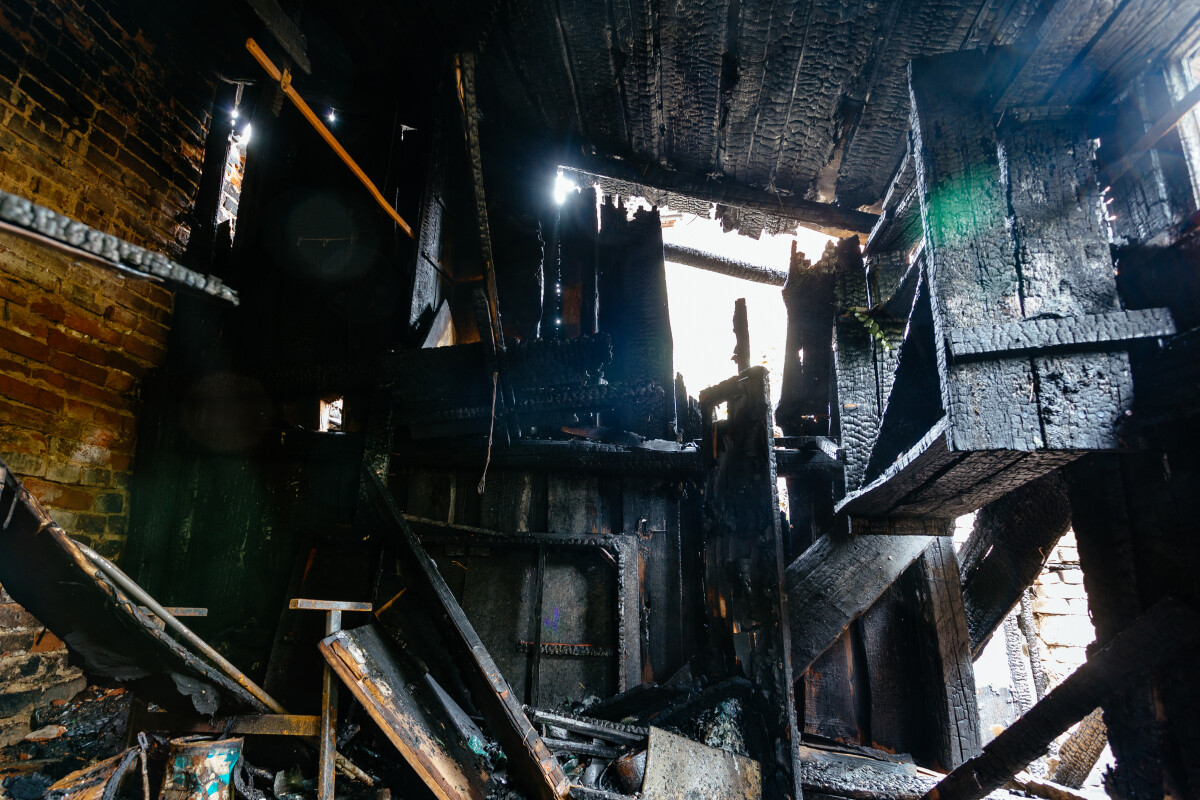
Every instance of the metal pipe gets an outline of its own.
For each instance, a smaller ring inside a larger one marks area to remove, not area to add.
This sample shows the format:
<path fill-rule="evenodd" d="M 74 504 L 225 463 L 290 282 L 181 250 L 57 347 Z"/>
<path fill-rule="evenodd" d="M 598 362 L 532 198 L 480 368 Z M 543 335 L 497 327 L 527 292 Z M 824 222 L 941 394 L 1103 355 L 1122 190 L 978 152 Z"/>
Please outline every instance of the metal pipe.
<path fill-rule="evenodd" d="M 117 566 L 87 546 L 77 541 L 73 541 L 88 560 L 134 600 L 145 606 L 168 626 L 208 658 L 229 677 L 275 713 L 287 715 L 285 708 L 235 666 L 188 628 L 127 575 Z M 353 763 L 338 752 L 337 764 L 346 773 L 370 786 L 374 786 L 374 781 Z"/>
<path fill-rule="evenodd" d="M 173 630 L 199 651 L 224 673 L 275 713 L 286 714 L 286 710 L 259 686 L 185 625 L 114 564 L 85 545 L 75 542 L 90 561 L 130 597 L 147 608 Z"/>
<path fill-rule="evenodd" d="M 283 91 L 310 124 L 350 169 L 378 203 L 410 238 L 416 238 L 411 228 L 399 214 L 386 200 L 374 184 L 321 121 L 307 104 L 292 87 L 290 81 L 290 73 L 281 73 L 252 38 L 246 40 L 246 48 L 272 79 L 279 82 Z"/>

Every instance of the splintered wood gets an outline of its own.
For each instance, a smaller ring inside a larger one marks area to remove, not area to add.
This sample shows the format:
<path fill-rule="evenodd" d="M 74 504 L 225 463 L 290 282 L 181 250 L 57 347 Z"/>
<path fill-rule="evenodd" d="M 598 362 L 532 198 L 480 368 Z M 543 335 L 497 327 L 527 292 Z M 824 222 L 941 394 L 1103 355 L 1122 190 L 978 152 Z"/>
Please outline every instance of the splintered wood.
<path fill-rule="evenodd" d="M 351 631 L 339 631 L 321 642 L 320 650 L 331 667 L 413 769 L 440 800 L 482 800 L 486 797 L 488 774 L 469 750 L 470 743 L 462 741 L 455 730 L 425 708 L 410 691 L 409 686 L 417 686 L 418 676 L 406 674 L 402 665 L 393 659 L 375 626 L 367 626 Z"/>

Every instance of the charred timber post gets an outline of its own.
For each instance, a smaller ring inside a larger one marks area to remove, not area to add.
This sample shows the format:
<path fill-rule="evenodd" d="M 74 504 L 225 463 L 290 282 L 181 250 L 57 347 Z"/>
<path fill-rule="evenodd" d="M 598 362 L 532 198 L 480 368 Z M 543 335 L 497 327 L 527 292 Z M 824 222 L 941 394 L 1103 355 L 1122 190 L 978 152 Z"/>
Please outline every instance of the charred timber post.
<path fill-rule="evenodd" d="M 750 368 L 750 351 L 747 308 L 745 298 L 740 298 L 735 301 L 733 321 L 733 326 L 735 337 L 735 347 L 733 355 L 733 359 L 736 363 L 738 374 Z"/>
<path fill-rule="evenodd" d="M 789 273 L 782 293 L 788 316 L 785 356 L 778 420 L 785 435 L 828 435 L 830 427 L 829 411 L 835 280 L 833 263 L 822 260 L 815 265 L 809 262 L 793 243 Z"/>
<path fill-rule="evenodd" d="M 926 794 L 922 800 L 978 800 L 999 787 L 1041 754 L 1054 738 L 1089 714 L 1106 696 L 1122 688 L 1128 679 L 1138 672 L 1165 664 L 1200 640 L 1200 614 L 1175 600 L 1168 598 L 1158 603 L 1105 645 L 1090 656 L 1087 661 L 1012 725 L 984 747 L 983 753 L 958 767 Z"/>
<path fill-rule="evenodd" d="M 787 272 L 741 261 L 705 251 L 670 243 L 664 243 L 664 256 L 666 261 L 749 281 L 782 287 L 787 282 Z"/>

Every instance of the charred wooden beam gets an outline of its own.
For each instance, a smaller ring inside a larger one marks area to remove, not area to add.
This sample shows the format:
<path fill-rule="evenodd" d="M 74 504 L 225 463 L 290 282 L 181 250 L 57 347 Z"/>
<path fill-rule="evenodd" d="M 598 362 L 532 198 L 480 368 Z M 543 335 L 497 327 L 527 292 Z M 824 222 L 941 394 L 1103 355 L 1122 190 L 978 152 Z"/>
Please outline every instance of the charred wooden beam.
<path fill-rule="evenodd" d="M 672 243 L 664 243 L 664 256 L 667 262 L 680 264 L 721 274 L 740 279 L 782 287 L 786 283 L 787 273 L 783 271 Z"/>
<path fill-rule="evenodd" d="M 1108 695 L 1122 688 L 1127 680 L 1136 673 L 1167 663 L 1200 640 L 1200 614 L 1176 601 L 1167 598 L 1158 603 L 1105 645 L 1090 655 L 1087 661 L 1012 725 L 984 747 L 982 754 L 959 766 L 924 796 L 926 800 L 978 800 L 999 787 L 1045 751 L 1050 742 L 1068 728 L 1081 720 Z"/>
<path fill-rule="evenodd" d="M 390 534 L 390 543 L 412 569 L 414 588 L 425 600 L 436 615 L 443 620 L 444 642 L 475 702 L 507 754 L 514 775 L 525 790 L 544 800 L 556 800 L 566 795 L 570 784 L 557 761 L 532 726 L 503 676 L 438 571 L 404 518 L 391 494 L 377 475 L 364 469 L 363 480 L 376 512 Z"/>
<path fill-rule="evenodd" d="M 1059 473 L 1052 473 L 1029 483 L 990 503 L 978 512 L 971 535 L 964 544 L 960 553 L 963 581 L 963 590 L 972 652 L 977 658 L 990 637 L 1020 598 L 1022 592 L 1038 575 L 1055 544 L 1071 525 L 1070 505 Z"/>
<path fill-rule="evenodd" d="M 883 593 L 932 543 L 933 536 L 864 536 L 827 534 L 802 553 L 786 570 L 785 581 L 789 600 L 793 678 L 798 678 L 837 638 L 848 625 L 870 607 Z M 951 523 L 946 521 L 943 529 L 948 535 Z"/>
<path fill-rule="evenodd" d="M 650 165 L 641 170 L 628 162 L 576 155 L 562 165 L 578 173 L 584 182 L 599 178 L 607 178 L 641 187 L 669 192 L 708 202 L 765 212 L 793 219 L 803 225 L 832 235 L 843 236 L 869 233 L 878 215 L 843 208 L 833 205 L 800 199 L 790 194 L 774 193 L 731 182 L 722 182 Z"/>
<path fill-rule="evenodd" d="M 245 0 L 259 18 L 276 41 L 304 74 L 311 74 L 311 64 L 307 55 L 307 41 L 305 36 L 293 20 L 289 17 L 275 0 Z"/>

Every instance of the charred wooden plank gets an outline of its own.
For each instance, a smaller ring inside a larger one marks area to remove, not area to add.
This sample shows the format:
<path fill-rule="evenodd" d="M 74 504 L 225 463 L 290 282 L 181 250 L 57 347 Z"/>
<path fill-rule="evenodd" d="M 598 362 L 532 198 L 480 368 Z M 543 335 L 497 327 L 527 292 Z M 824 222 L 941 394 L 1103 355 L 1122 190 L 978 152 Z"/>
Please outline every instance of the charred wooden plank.
<path fill-rule="evenodd" d="M 525 710 L 534 723 L 551 725 L 576 733 L 624 745 L 643 743 L 649 732 L 649 728 L 628 725 L 556 711 L 550 711 L 526 706 Z"/>
<path fill-rule="evenodd" d="M 1004 450 L 957 453 L 949 450 L 946 441 L 947 420 L 943 418 L 912 448 L 901 456 L 879 477 L 863 488 L 846 496 L 836 507 L 837 511 L 864 518 L 939 516 L 952 517 L 971 512 L 1036 478 L 1062 466 L 1078 457 L 1080 453 L 1071 451 L 1043 451 L 1022 453 Z"/>
<path fill-rule="evenodd" d="M 1176 601 L 1165 599 L 1156 604 L 1105 645 L 1090 655 L 1087 661 L 1012 725 L 984 747 L 982 754 L 962 764 L 925 795 L 926 800 L 977 800 L 1000 786 L 1042 753 L 1054 738 L 1087 715 L 1102 700 L 1112 692 L 1120 689 L 1128 678 L 1136 673 L 1168 662 L 1200 640 L 1200 614 Z"/>
<path fill-rule="evenodd" d="M 1061 477 L 1055 473 L 1035 480 L 990 503 L 978 512 L 971 535 L 963 545 L 960 554 L 964 597 L 972 652 L 977 658 L 990 637 L 1019 599 L 1022 591 L 1036 578 L 1054 545 L 1071 524 L 1070 506 Z"/>
<path fill-rule="evenodd" d="M 926 549 L 933 539 L 927 536 L 848 536 L 827 534 L 807 549 L 787 568 L 785 577 L 790 611 L 792 674 L 797 678 L 830 646 L 850 623 L 869 608 L 884 592 Z"/>
<path fill-rule="evenodd" d="M 777 494 L 777 480 L 768 371 L 759 365 L 734 378 L 700 392 L 705 418 L 712 419 L 715 404 L 728 402 L 729 428 L 715 465 L 710 470 L 705 498 L 708 526 L 705 545 L 709 624 L 715 646 L 723 651 L 728 670 L 739 667 L 755 686 L 755 711 L 762 715 L 772 746 L 759 757 L 773 760 L 773 768 L 766 767 L 763 782 L 767 796 L 800 795 L 794 763 L 794 747 L 799 740 L 791 663 L 788 601 L 784 586 L 784 550 Z"/>
<path fill-rule="evenodd" d="M 364 479 L 368 494 L 381 520 L 391 533 L 390 541 L 400 555 L 414 568 L 413 573 L 418 582 L 413 588 L 448 622 L 443 630 L 447 647 L 474 699 L 508 756 L 514 775 L 526 790 L 545 800 L 564 797 L 570 784 L 557 761 L 536 733 L 510 688 L 447 586 L 403 517 L 393 498 L 378 476 L 364 470 Z"/>
<path fill-rule="evenodd" d="M 1119 343 L 1145 338 L 1159 338 L 1176 334 L 1176 327 L 1168 309 L 1154 309 L 1088 314 L 1077 317 L 1030 319 L 996 325 L 950 331 L 948 342 L 949 356 L 956 362 L 970 360 L 972 356 L 990 357 L 1024 352 L 1077 349 L 1090 344 Z"/>
<path fill-rule="evenodd" d="M 735 301 L 733 321 L 733 329 L 735 336 L 735 346 L 732 360 L 734 360 L 739 374 L 746 370 L 750 367 L 750 351 L 749 332 L 746 302 L 745 298 L 740 298 Z"/>
<path fill-rule="evenodd" d="M 486 797 L 488 775 L 451 725 L 435 717 L 411 692 L 422 685 L 417 675 L 405 670 L 392 656 L 375 626 L 369 625 L 358 629 L 338 631 L 322 641 L 319 647 L 329 665 L 422 780 L 439 800 L 482 800 Z"/>
<path fill-rule="evenodd" d="M 808 227 L 839 236 L 868 233 L 877 220 L 877 215 L 843 208 L 830 204 L 800 199 L 792 195 L 778 194 L 731 182 L 716 181 L 682 171 L 666 170 L 656 165 L 646 165 L 645 171 L 627 162 L 600 158 L 586 159 L 576 154 L 564 166 L 569 167 L 587 183 L 599 178 L 607 178 L 628 183 L 636 194 L 643 194 L 641 187 L 670 192 L 713 203 L 766 212 L 796 220 Z"/>

